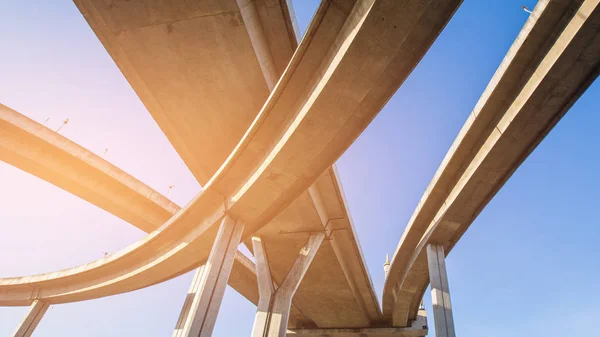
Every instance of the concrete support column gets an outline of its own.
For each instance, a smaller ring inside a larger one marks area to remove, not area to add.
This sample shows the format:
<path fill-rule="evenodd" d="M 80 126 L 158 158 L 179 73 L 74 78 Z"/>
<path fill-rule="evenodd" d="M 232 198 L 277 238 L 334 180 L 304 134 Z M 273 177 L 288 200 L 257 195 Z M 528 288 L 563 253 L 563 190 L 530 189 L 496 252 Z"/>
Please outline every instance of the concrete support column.
<path fill-rule="evenodd" d="M 243 230 L 244 225 L 229 216 L 225 216 L 222 221 L 206 264 L 197 270 L 191 285 L 175 329 L 172 335 L 174 337 L 207 337 L 211 336 L 220 306 Z"/>
<path fill-rule="evenodd" d="M 39 323 L 49 306 L 49 304 L 42 302 L 36 299 L 32 304 L 27 314 L 22 322 L 13 334 L 12 337 L 28 337 L 32 336 L 33 332 Z"/>
<path fill-rule="evenodd" d="M 272 91 L 276 84 L 279 78 L 266 36 L 262 26 L 259 14 L 256 7 L 255 0 L 237 0 L 238 7 L 240 8 L 240 13 L 251 41 L 256 56 L 260 66 L 269 91 Z"/>
<path fill-rule="evenodd" d="M 438 244 L 429 244 L 427 247 L 427 254 L 429 274 L 432 296 L 433 310 L 436 333 L 436 337 L 455 337 L 455 333 L 449 289 L 445 263 L 445 256 L 443 246 Z"/>
<path fill-rule="evenodd" d="M 310 236 L 306 244 L 300 251 L 293 265 L 279 287 L 276 290 L 270 273 L 268 260 L 263 242 L 257 237 L 252 238 L 253 247 L 256 264 L 259 292 L 260 296 L 252 332 L 252 337 L 285 337 L 287 329 L 292 298 L 312 261 L 325 236 L 324 233 L 318 233 Z"/>

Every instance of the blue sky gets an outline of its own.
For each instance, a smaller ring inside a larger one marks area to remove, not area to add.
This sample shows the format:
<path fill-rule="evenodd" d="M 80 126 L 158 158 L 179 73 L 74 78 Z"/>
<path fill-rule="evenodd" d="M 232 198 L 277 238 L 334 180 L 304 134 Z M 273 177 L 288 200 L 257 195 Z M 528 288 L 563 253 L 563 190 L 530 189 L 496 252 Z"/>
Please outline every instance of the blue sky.
<path fill-rule="evenodd" d="M 600 186 L 600 133 L 596 131 L 600 118 L 600 85 L 597 80 L 539 146 L 480 215 L 448 257 L 447 264 L 457 333 L 462 337 L 527 336 L 594 336 L 593 320 L 600 316 L 600 293 L 596 291 L 600 277 L 600 228 L 596 215 Z M 520 6 L 535 7 L 535 0 L 466 1 L 414 72 L 365 132 L 338 161 L 338 167 L 354 222 L 378 296 L 382 295 L 384 254 L 393 252 L 417 203 L 457 133 L 528 16 Z M 169 196 L 182 206 L 200 189 L 73 4 L 67 1 L 0 1 L 0 102 L 25 114 L 56 129 L 66 117 L 71 121 L 60 133 L 100 154 L 108 147 L 106 158 L 164 194 L 175 183 Z M 0 277 L 45 272 L 81 264 L 100 258 L 104 251 L 113 252 L 144 236 L 141 231 L 71 195 L 6 164 L 0 162 Z M 192 277 L 191 273 L 150 288 L 107 298 L 51 307 L 33 336 L 37 337 L 170 336 Z M 255 307 L 228 287 L 213 336 L 249 336 Z M 0 308 L 0 336 L 9 336 L 23 317 L 27 308 Z M 319 1 L 298 0 L 293 2 L 301 29 L 305 30 Z M 429 292 L 424 299 L 433 326 Z"/>

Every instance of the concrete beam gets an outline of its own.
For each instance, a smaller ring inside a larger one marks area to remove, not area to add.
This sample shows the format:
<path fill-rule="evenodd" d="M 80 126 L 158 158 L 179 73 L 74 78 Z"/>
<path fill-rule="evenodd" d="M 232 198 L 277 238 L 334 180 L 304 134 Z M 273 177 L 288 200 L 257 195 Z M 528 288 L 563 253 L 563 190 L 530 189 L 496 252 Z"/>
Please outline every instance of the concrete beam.
<path fill-rule="evenodd" d="M 212 334 L 222 299 L 232 267 L 237 248 L 240 242 L 244 226 L 229 216 L 225 216 L 222 221 L 209 256 L 207 263 L 196 272 L 172 337 L 208 337 Z"/>
<path fill-rule="evenodd" d="M 427 335 L 427 328 L 419 327 L 414 327 L 401 328 L 365 328 L 343 329 L 307 329 L 289 330 L 286 335 L 288 337 L 421 337 Z"/>
<path fill-rule="evenodd" d="M 252 237 L 252 246 L 256 262 L 257 277 L 259 293 L 259 300 L 252 331 L 252 337 L 263 337 L 265 329 L 268 323 L 270 305 L 275 289 L 269 266 L 269 262 L 264 244 L 264 242 L 258 237 Z"/>
<path fill-rule="evenodd" d="M 139 180 L 87 149 L 20 113 L 0 103 L 0 160 L 48 182 L 120 218 L 143 231 L 149 233 L 161 226 L 179 211 L 181 207 Z M 255 280 L 254 263 L 239 252 L 234 263 L 229 285 L 254 304 L 258 302 Z"/>
<path fill-rule="evenodd" d="M 279 73 L 269 46 L 269 41 L 265 33 L 265 27 L 263 27 L 258 9 L 256 0 L 237 0 L 238 7 L 253 46 L 258 61 L 269 90 L 272 91 L 279 79 Z M 356 254 L 343 254 L 337 240 L 331 240 L 332 244 L 341 267 L 360 309 L 368 320 L 375 321 L 380 319 L 381 314 L 370 279 L 366 270 L 357 276 L 353 274 L 364 265 L 364 260 L 360 254 L 357 260 Z M 360 250 L 354 236 L 344 235 L 342 237 L 346 245 L 351 248 L 346 250 L 347 253 L 351 251 Z M 319 211 L 322 220 L 322 224 L 326 230 L 330 220 L 327 216 L 325 211 Z M 295 26 L 295 20 L 291 3 L 287 3 L 287 5 L 281 4 L 283 8 L 288 8 L 290 11 L 290 22 Z M 359 282 L 365 282 L 366 280 L 370 282 L 367 286 L 369 291 L 364 291 L 364 284 L 360 284 L 361 290 L 357 284 Z M 314 193 L 318 193 L 318 189 L 314 183 L 309 190 L 314 190 L 314 192 L 310 192 L 311 198 Z M 318 203 L 322 202 L 320 198 L 318 201 L 313 201 L 316 207 L 324 210 L 325 208 Z M 366 306 L 363 296 L 367 297 L 372 296 L 371 300 Z M 359 264 L 352 269 L 348 265 L 350 264 Z M 297 30 L 294 30 L 296 39 L 298 39 Z M 330 170 L 335 179 L 335 170 Z M 306 324 L 307 319 L 303 316 L 303 320 Z M 328 232 L 327 234 L 328 238 L 332 234 Z M 292 311 L 296 308 L 292 304 Z M 265 20 L 265 24 L 271 21 Z M 301 314 L 297 311 L 296 315 Z M 306 212 L 305 209 L 300 212 Z M 335 291 L 330 294 L 334 295 Z M 343 204 L 343 197 L 341 201 Z"/>
<path fill-rule="evenodd" d="M 360 310 L 370 324 L 381 320 L 381 311 L 367 270 L 363 269 L 365 265 L 360 246 L 356 237 L 349 213 L 346 209 L 345 199 L 335 169 L 331 168 L 330 175 L 324 175 L 312 185 L 307 190 L 321 221 L 322 228 L 328 238 L 335 255 Z M 335 209 L 330 209 L 325 198 L 327 191 L 331 194 L 335 193 L 339 202 L 340 209 L 344 210 L 341 214 Z"/>
<path fill-rule="evenodd" d="M 415 317 L 422 297 L 429 282 L 425 248 L 429 243 L 443 244 L 445 253 L 449 252 L 493 197 L 521 164 L 560 120 L 600 73 L 600 32 L 597 27 L 600 23 L 600 0 L 555 1 L 543 0 L 538 3 L 464 125 L 425 192 L 407 226 L 392 260 L 390 270 L 384 287 L 383 304 L 384 319 L 397 327 L 407 326 Z"/>
<path fill-rule="evenodd" d="M 237 0 L 238 8 L 239 6 L 241 16 L 245 25 L 253 48 L 269 91 L 272 91 L 280 75 L 277 71 L 273 57 L 269 49 L 269 44 L 260 20 L 259 14 L 257 10 L 255 0 Z"/>
<path fill-rule="evenodd" d="M 264 246 L 260 238 L 253 237 L 252 242 L 255 255 L 260 298 L 252 333 L 252 337 L 285 337 L 287 329 L 292 298 L 304 276 L 325 236 L 323 233 L 311 234 L 306 244 L 300 251 L 293 265 L 284 280 L 278 288 L 274 290 L 273 281 L 269 269 L 269 265 Z"/>
<path fill-rule="evenodd" d="M 457 8 L 460 0 L 438 2 L 406 1 L 407 6 L 389 6 L 387 1 L 346 1 L 325 2 L 319 9 L 298 49 L 283 76 L 259 114 L 226 161 L 200 194 L 158 230 L 117 253 L 87 264 L 53 273 L 23 277 L 0 279 L 0 305 L 30 305 L 32 288 L 36 287 L 50 304 L 86 300 L 121 293 L 153 285 L 185 273 L 205 263 L 224 212 L 244 221 L 246 234 L 249 238 L 295 200 L 329 167 L 336 161 L 371 121 L 413 69 Z M 144 27 L 143 34 L 153 34 L 153 27 Z M 116 9 L 100 9 L 119 11 L 128 9 L 124 6 Z M 197 30 L 185 36 L 198 36 Z M 215 138 L 205 143 L 219 143 Z M 418 10 L 419 16 L 407 7 Z M 119 38 L 129 35 L 122 31 Z M 187 53 L 194 52 L 186 48 L 181 48 Z M 203 142 L 194 142 L 196 148 Z M 126 5 L 138 6 L 127 1 Z M 202 133 L 193 128 L 195 134 Z M 239 100 L 234 103 L 239 108 Z"/>
<path fill-rule="evenodd" d="M 96 35 L 164 133 L 201 185 L 205 185 L 234 148 L 269 95 L 269 86 L 274 84 L 273 77 L 279 78 L 292 56 L 297 44 L 290 15 L 293 11 L 286 1 L 254 0 L 184 1 L 133 2 L 125 1 L 110 7 L 104 0 L 73 0 Z"/>
<path fill-rule="evenodd" d="M 41 320 L 43 316 L 49 307 L 49 304 L 38 300 L 35 300 L 32 304 L 27 314 L 24 319 L 16 330 L 11 337 L 28 337 L 32 336 L 33 332 Z"/>
<path fill-rule="evenodd" d="M 39 123 L 7 107 L 0 104 L 0 127 L 4 132 L 0 136 L 0 159 L 73 194 L 127 221 L 149 233 L 163 224 L 181 208 L 164 196 L 99 156 Z M 322 225 L 334 230 L 329 243 L 342 242 L 343 273 L 337 266 L 325 266 L 326 273 L 320 273 L 316 286 L 324 279 L 335 285 L 327 295 L 319 297 L 320 303 L 311 302 L 306 312 L 313 315 L 316 310 L 327 311 L 321 303 L 326 301 L 341 302 L 348 293 L 335 282 L 341 277 L 346 277 L 357 300 L 364 298 L 370 315 L 364 317 L 376 322 L 380 316 L 379 308 L 352 223 L 344 201 L 342 188 L 334 166 L 323 174 L 314 184 L 320 196 L 318 206 L 294 202 L 290 207 L 302 218 L 291 220 L 273 221 L 266 225 L 274 227 L 277 233 L 287 222 L 299 224 L 315 223 L 309 216 L 315 206 L 323 210 L 318 213 L 323 214 Z M 234 289 L 256 305 L 259 299 L 254 263 L 238 251 L 228 283 Z M 338 315 L 338 320 L 327 319 L 333 326 L 360 327 L 367 326 L 369 321 L 354 318 L 351 313 L 356 305 L 344 305 L 344 315 Z M 294 302 L 303 296 L 314 302 L 315 297 L 310 294 L 311 282 L 306 275 L 304 282 L 308 294 L 303 294 L 301 288 L 295 295 Z M 294 327 L 294 321 L 307 322 L 300 309 L 294 311 L 294 304 L 290 316 L 290 327 Z M 353 322 L 355 326 L 346 325 L 347 320 Z M 279 260 L 283 254 L 279 253 L 274 256 Z M 289 255 L 297 254 L 294 249 Z M 347 228 L 344 232 L 336 229 Z M 319 264 L 317 259 L 312 265 Z M 307 323 L 304 327 L 313 327 Z"/>
<path fill-rule="evenodd" d="M 432 297 L 434 319 L 437 337 L 456 337 L 455 333 L 450 294 L 445 263 L 445 258 L 443 245 L 435 244 L 429 244 L 427 247 L 427 254 Z"/>

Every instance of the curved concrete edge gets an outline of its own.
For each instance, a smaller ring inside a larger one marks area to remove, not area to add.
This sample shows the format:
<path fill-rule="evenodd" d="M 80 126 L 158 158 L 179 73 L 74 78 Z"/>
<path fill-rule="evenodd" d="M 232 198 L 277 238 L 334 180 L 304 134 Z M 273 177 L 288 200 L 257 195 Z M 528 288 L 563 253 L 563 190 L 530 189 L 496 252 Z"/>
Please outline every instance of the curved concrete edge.
<path fill-rule="evenodd" d="M 100 157 L 36 122 L 6 107 L 0 112 L 5 120 L 10 120 L 15 127 L 23 130 L 23 134 L 12 134 L 10 139 L 6 133 L 6 144 L 10 144 L 11 157 L 0 155 L 6 161 L 26 171 L 50 182 L 116 215 L 148 232 L 162 224 L 180 208 L 158 193 Z M 238 252 L 228 284 L 256 305 L 258 299 L 254 264 L 242 254 Z M 161 212 L 158 204 L 148 204 L 146 196 L 154 193 L 161 197 L 159 201 L 167 202 L 172 212 Z M 365 314 L 373 320 L 380 320 L 380 308 L 377 304 L 368 308 L 370 312 Z M 28 155 L 27 162 L 16 161 L 13 157 L 27 155 L 27 149 L 45 147 L 45 150 Z M 303 316 L 294 306 L 290 317 L 298 319 Z M 147 221 L 148 215 L 156 213 L 161 215 Z M 130 187 L 125 191 L 119 187 L 111 187 L 120 184 Z M 350 278 L 347 282 L 353 282 L 352 275 L 345 275 Z M 371 285 L 367 292 L 375 293 Z M 133 216 L 131 210 L 139 210 Z M 95 185 L 87 188 L 91 181 Z M 369 275 L 362 275 L 370 280 Z M 356 301 L 361 300 L 359 294 Z M 79 193 L 82 189 L 86 193 Z M 43 169 L 36 171 L 38 167 Z M 15 118 L 19 123 L 14 122 Z"/>
<path fill-rule="evenodd" d="M 12 165 L 83 199 L 128 222 L 147 233 L 159 227 L 182 208 L 156 191 L 99 156 L 31 119 L 0 103 L 0 127 L 3 131 L 0 135 L 0 160 Z M 236 257 L 229 283 L 238 292 L 253 303 L 257 303 L 256 280 L 253 263 L 240 253 Z"/>
<path fill-rule="evenodd" d="M 87 298 L 87 296 L 81 296 L 80 292 L 92 293 L 91 298 L 98 297 L 97 290 L 112 287 L 121 289 L 116 292 L 131 291 L 130 287 L 143 287 L 167 279 L 161 276 L 159 280 L 146 280 L 140 283 L 130 281 L 137 278 L 144 273 L 165 265 L 165 260 L 181 256 L 182 251 L 196 250 L 189 249 L 190 243 L 196 243 L 199 237 L 212 227 L 228 209 L 223 206 L 223 196 L 215 191 L 213 184 L 209 183 L 205 190 L 191 201 L 188 205 L 163 225 L 145 238 L 115 254 L 83 266 L 53 273 L 19 278 L 0 279 L 0 299 L 0 303 L 10 303 L 16 301 L 10 299 L 15 293 L 9 290 L 24 286 L 26 295 L 21 301 L 30 302 L 32 294 L 30 289 L 42 288 L 33 296 L 43 296 L 51 302 L 58 303 L 57 295 L 72 299 Z M 68 288 L 53 287 L 56 296 L 42 287 L 44 282 L 69 284 Z M 166 241 L 175 241 L 158 251 L 154 248 Z M 178 267 L 176 273 L 180 274 L 191 269 L 193 265 L 186 268 Z M 203 220 L 200 225 L 193 219 L 201 215 Z M 196 257 L 195 265 L 201 264 L 203 257 Z M 205 246 L 213 238 L 205 235 Z M 119 287 L 118 283 L 126 283 L 130 284 Z M 76 282 L 78 278 L 90 280 Z M 252 172 L 252 166 L 245 169 Z M 207 249 L 204 249 L 203 255 L 207 255 Z M 312 40 L 308 39 L 305 43 L 310 44 Z M 295 117 L 288 113 L 288 118 Z M 167 266 L 165 269 L 174 269 Z M 257 128 L 261 125 L 255 123 Z M 295 123 L 292 127 L 299 126 Z"/>
<path fill-rule="evenodd" d="M 349 21 L 341 28 L 342 34 L 318 34 L 304 39 L 302 43 L 310 44 L 319 41 L 332 49 L 315 46 L 305 54 L 320 61 L 317 68 L 305 61 L 297 65 L 296 70 L 314 69 L 308 72 L 293 72 L 299 77 L 292 80 L 299 86 L 287 85 L 270 97 L 278 101 L 256 131 L 252 131 L 255 147 L 248 148 L 263 150 L 251 156 L 248 161 L 258 163 L 243 171 L 228 170 L 228 179 L 216 180 L 219 192 L 226 191 L 231 193 L 217 193 L 211 185 L 173 218 L 127 254 L 79 269 L 71 278 L 35 277 L 25 280 L 2 280 L 0 303 L 32 295 L 30 290 L 18 295 L 6 291 L 19 286 L 41 286 L 41 296 L 48 295 L 53 301 L 78 300 L 99 297 L 136 289 L 161 281 L 201 264 L 212 236 L 207 232 L 225 211 L 247 221 L 248 235 L 275 215 L 278 209 L 288 204 L 341 155 L 367 125 L 413 69 L 450 18 L 460 2 L 449 2 L 427 10 L 428 19 L 436 18 L 420 30 L 412 31 L 418 21 L 395 21 L 393 16 L 405 13 L 397 6 L 390 9 L 391 2 L 381 1 L 373 6 L 360 2 L 356 12 L 358 20 Z M 281 140 L 270 147 L 263 147 L 273 139 L 272 135 L 261 140 L 259 136 L 273 131 L 273 125 Z M 302 104 L 289 111 L 287 106 L 295 101 L 286 100 L 287 96 L 303 97 Z M 229 209 L 222 206 L 223 195 L 227 196 Z M 335 23 L 330 20 L 317 21 L 316 25 Z M 233 178 L 232 171 L 243 176 L 238 180 Z M 385 50 L 376 47 L 383 44 L 390 47 Z M 344 14 L 338 6 L 336 13 Z M 365 50 L 371 51 L 365 59 Z M 330 56 L 322 55 L 324 49 Z M 400 39 L 399 34 L 408 34 Z M 305 92 L 298 96 L 298 90 Z M 199 218 L 204 220 L 198 225 Z"/>
<path fill-rule="evenodd" d="M 5 106 L 0 105 L 0 119 L 5 123 L 9 123 L 19 132 L 3 132 L 1 136 L 0 159 L 82 198 L 127 221 L 121 210 L 140 210 L 128 218 L 131 224 L 147 223 L 154 229 L 169 219 L 164 215 L 156 220 L 146 221 L 148 214 L 173 214 L 181 208 L 141 182 L 90 151 L 83 148 L 61 135 Z M 255 269 L 253 262 L 238 251 L 232 269 L 228 284 L 255 305 L 258 300 Z M 342 253 L 337 257 L 359 264 L 346 273 L 349 282 L 360 283 L 362 278 L 370 279 L 363 259 L 357 260 L 353 254 L 345 258 Z M 339 196 L 341 186 L 334 169 L 330 168 L 318 179 L 328 182 L 327 191 L 332 188 L 338 194 L 339 202 L 346 210 L 345 217 L 349 217 L 343 198 Z M 367 302 L 365 315 L 373 321 L 380 320 L 381 313 L 377 303 L 373 304 Z M 375 298 L 373 287 L 371 286 L 356 293 L 358 302 L 363 295 L 371 293 L 371 297 Z M 291 317 L 297 319 L 303 315 L 296 308 L 292 308 Z M 156 199 L 162 203 L 155 203 L 148 199 L 147 195 L 159 195 Z M 130 187 L 126 190 L 111 187 L 120 184 Z M 84 189 L 91 182 L 95 182 L 93 188 Z M 362 274 L 353 274 L 361 268 L 365 269 Z M 349 244 L 358 245 L 355 233 L 354 241 Z M 85 164 L 92 167 L 84 170 Z M 41 149 L 32 153 L 30 149 Z M 23 160 L 14 160 L 17 156 Z M 87 193 L 79 193 L 82 189 Z M 9 126 L 2 128 L 7 131 Z"/>
<path fill-rule="evenodd" d="M 97 206 L 147 232 L 154 230 L 180 209 L 176 204 L 148 186 L 99 156 L 63 136 L 0 103 L 0 124 L 3 131 L 0 135 L 0 160 L 36 176 Z"/>
<path fill-rule="evenodd" d="M 257 59 L 270 91 L 279 79 L 292 53 L 296 48 L 300 37 L 291 2 L 287 0 L 281 0 L 273 2 L 262 0 L 237 0 L 237 4 Z M 369 275 L 365 267 L 360 265 L 350 270 L 343 269 L 347 281 L 354 289 L 357 302 L 363 309 L 368 320 L 377 321 L 381 319 L 381 311 L 376 299 Z M 236 261 L 231 278 L 240 278 L 236 280 L 230 279 L 229 284 L 237 289 L 242 287 L 246 298 L 254 298 L 256 290 L 256 279 L 249 269 L 243 269 L 235 270 L 242 265 Z M 361 293 L 370 294 L 376 301 L 368 300 L 364 305 Z M 344 260 L 364 263 L 364 259 L 354 261 L 354 254 Z M 291 317 L 298 317 L 302 315 L 293 308 Z M 97 27 L 98 23 L 91 20 L 87 20 L 93 27 Z M 338 300 L 334 291 L 331 295 L 333 301 Z M 361 282 L 366 279 L 370 282 L 366 286 Z M 287 35 L 280 33 L 287 29 Z M 357 279 L 361 289 L 357 289 Z M 302 297 L 298 293 L 294 299 Z M 362 272 L 362 275 L 353 275 L 358 272 Z M 281 26 L 282 21 L 285 22 L 285 27 Z M 305 316 L 301 320 L 306 321 Z M 244 284 L 243 280 L 249 282 Z M 263 88 L 255 88 L 259 90 Z"/>
<path fill-rule="evenodd" d="M 428 282 L 427 263 L 423 248 L 429 243 L 443 244 L 446 255 L 485 206 L 519 166 L 595 79 L 600 69 L 600 62 L 597 57 L 600 50 L 600 33 L 597 28 L 600 17 L 597 1 L 563 2 L 546 2 L 539 3 L 525 27 L 517 39 L 456 140 L 422 199 L 398 246 L 384 290 L 384 315 L 396 326 L 404 326 L 414 319 L 420 298 Z M 443 181 L 447 185 L 442 188 L 441 177 L 453 175 L 455 179 Z M 482 122 L 496 121 L 481 131 Z M 439 199 L 437 209 L 429 199 Z M 464 152 L 469 146 L 471 155 L 461 156 Z M 428 218 L 432 219 L 430 223 L 416 223 Z"/>
<path fill-rule="evenodd" d="M 323 176 L 313 184 L 320 195 L 327 193 L 326 190 L 332 189 L 337 196 L 338 204 L 345 215 L 340 217 L 317 199 L 313 197 L 313 201 L 319 212 L 326 225 L 328 237 L 332 240 L 332 244 L 337 257 L 349 283 L 353 291 L 355 297 L 366 317 L 373 323 L 381 321 L 382 317 L 381 308 L 375 292 L 374 288 L 358 238 L 351 215 L 349 211 L 345 195 L 336 165 L 334 165 L 328 170 L 327 174 Z M 323 184 L 322 191 L 318 191 L 319 183 Z M 346 233 L 336 231 L 342 229 L 348 229 Z M 312 194 L 311 187 L 308 191 Z M 330 225 L 326 222 L 332 222 Z"/>
<path fill-rule="evenodd" d="M 228 0 L 187 3 L 182 1 L 157 3 L 129 2 L 115 6 L 100 0 L 73 0 L 85 19 L 167 137 L 201 185 L 205 185 L 242 136 L 269 94 L 269 90 L 289 62 L 297 45 L 297 41 L 292 7 L 286 0 Z"/>

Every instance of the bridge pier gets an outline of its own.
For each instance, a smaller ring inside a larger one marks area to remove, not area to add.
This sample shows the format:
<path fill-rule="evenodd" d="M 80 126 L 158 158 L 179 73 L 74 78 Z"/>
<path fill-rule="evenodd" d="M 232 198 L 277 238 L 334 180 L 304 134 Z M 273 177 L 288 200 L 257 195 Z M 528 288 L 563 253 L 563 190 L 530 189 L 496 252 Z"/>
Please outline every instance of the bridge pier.
<path fill-rule="evenodd" d="M 436 333 L 436 337 L 455 337 L 455 333 L 449 289 L 445 263 L 445 257 L 443 245 L 438 244 L 429 244 L 427 247 L 427 256 L 432 299 L 434 320 Z"/>
<path fill-rule="evenodd" d="M 276 290 L 270 272 L 268 260 L 264 246 L 264 244 L 259 237 L 253 237 L 252 242 L 256 264 L 259 293 L 259 300 L 251 337 L 285 337 L 287 329 L 292 298 L 304 276 L 324 238 L 324 233 L 311 234 L 306 244 L 300 251 L 293 265 L 285 278 Z"/>
<path fill-rule="evenodd" d="M 38 300 L 35 300 L 31 305 L 29 310 L 27 314 L 22 322 L 13 334 L 12 337 L 28 337 L 32 336 L 33 332 L 41 320 L 43 316 L 49 307 L 49 304 Z"/>
<path fill-rule="evenodd" d="M 209 337 L 212 333 L 233 263 L 237 248 L 240 242 L 244 226 L 229 216 L 225 216 L 221 223 L 206 264 L 198 269 L 193 279 L 172 337 Z"/>

